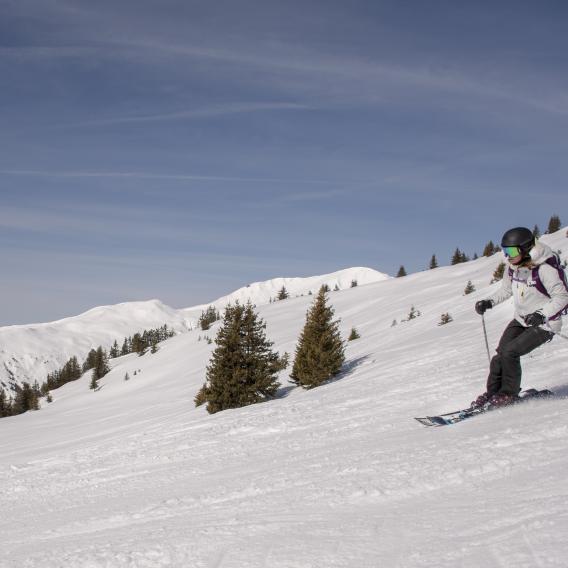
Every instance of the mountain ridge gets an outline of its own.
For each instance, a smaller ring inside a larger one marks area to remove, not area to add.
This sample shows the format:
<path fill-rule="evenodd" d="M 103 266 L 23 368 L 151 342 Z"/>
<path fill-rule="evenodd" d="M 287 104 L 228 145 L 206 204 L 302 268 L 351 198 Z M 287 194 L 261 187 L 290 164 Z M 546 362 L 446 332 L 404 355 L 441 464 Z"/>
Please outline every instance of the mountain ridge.
<path fill-rule="evenodd" d="M 59 368 L 73 355 L 83 360 L 91 349 L 101 345 L 108 350 L 115 340 L 121 342 L 123 338 L 150 328 L 160 327 L 165 324 L 179 334 L 196 327 L 202 310 L 211 305 L 222 310 L 229 302 L 238 300 L 244 303 L 249 299 L 259 306 L 275 298 L 279 289 L 285 285 L 291 295 L 307 294 L 311 289 L 314 293 L 323 284 L 327 284 L 332 290 L 336 285 L 341 289 L 349 287 L 352 280 L 357 280 L 359 285 L 386 280 L 389 276 L 369 268 L 358 267 L 345 269 L 325 275 L 302 278 L 277 278 L 251 284 L 207 304 L 178 309 L 171 307 L 156 299 L 94 307 L 80 314 L 49 322 L 0 327 L 0 387 L 10 388 L 23 382 L 43 382 L 49 373 Z"/>

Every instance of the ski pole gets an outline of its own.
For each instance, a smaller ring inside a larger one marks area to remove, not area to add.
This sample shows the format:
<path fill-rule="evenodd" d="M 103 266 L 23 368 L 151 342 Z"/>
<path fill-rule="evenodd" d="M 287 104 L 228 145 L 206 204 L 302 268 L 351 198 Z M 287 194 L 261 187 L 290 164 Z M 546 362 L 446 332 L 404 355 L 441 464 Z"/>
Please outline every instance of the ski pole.
<path fill-rule="evenodd" d="M 485 321 L 484 314 L 481 314 L 482 318 L 483 334 L 484 332 L 485 343 L 487 351 L 489 362 L 490 364 L 491 362 L 491 357 L 486 327 Z"/>

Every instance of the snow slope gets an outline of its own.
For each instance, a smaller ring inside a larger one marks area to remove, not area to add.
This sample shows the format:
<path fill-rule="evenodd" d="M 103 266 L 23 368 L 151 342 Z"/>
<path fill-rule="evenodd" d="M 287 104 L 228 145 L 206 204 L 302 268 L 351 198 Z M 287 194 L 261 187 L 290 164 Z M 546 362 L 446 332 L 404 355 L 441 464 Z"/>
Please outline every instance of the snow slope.
<path fill-rule="evenodd" d="M 77 356 L 82 361 L 90 350 L 102 345 L 109 349 L 115 340 L 122 342 L 125 337 L 144 330 L 162 326 L 166 323 L 171 328 L 178 332 L 187 330 L 188 324 L 183 314 L 157 300 L 141 302 L 132 302 L 94 308 L 80 315 L 48 323 L 0 327 L 0 387 L 24 381 L 32 382 L 36 380 L 40 383 L 46 379 L 47 374 L 61 367 L 71 356 Z"/>
<path fill-rule="evenodd" d="M 77 356 L 82 361 L 90 350 L 101 345 L 108 349 L 115 340 L 121 342 L 126 337 L 147 329 L 155 328 L 166 324 L 179 333 L 195 327 L 202 311 L 207 305 L 179 310 L 169 307 L 156 299 L 144 302 L 132 302 L 94 308 L 83 314 L 54 322 L 38 324 L 0 327 L 0 386 L 7 386 L 27 381 L 31 383 L 36 380 L 42 384 L 48 373 L 60 368 L 72 356 Z M 318 289 L 325 283 L 332 289 L 337 285 L 341 289 L 350 287 L 353 279 L 361 285 L 388 279 L 387 275 L 368 268 L 350 268 L 331 274 L 309 278 L 277 278 L 266 282 L 254 283 L 210 304 L 220 309 L 236 299 L 244 303 L 249 299 L 258 306 L 268 302 L 275 297 L 284 284 L 291 295 L 301 295 Z"/>
<path fill-rule="evenodd" d="M 353 281 L 357 281 L 357 285 L 364 285 L 388 280 L 390 276 L 372 269 L 364 267 L 355 267 L 320 276 L 304 278 L 277 278 L 264 282 L 255 282 L 211 303 L 193 307 L 182 311 L 189 317 L 198 317 L 205 308 L 211 305 L 219 309 L 223 309 L 229 304 L 237 301 L 243 304 L 250 300 L 253 304 L 260 305 L 267 304 L 276 299 L 280 290 L 285 287 L 290 297 L 314 294 L 320 289 L 322 285 L 326 285 L 332 290 L 338 289 L 343 290 L 351 287 Z"/>
<path fill-rule="evenodd" d="M 448 428 L 424 428 L 411 417 L 460 408 L 483 390 L 488 362 L 479 318 L 472 306 L 494 288 L 488 284 L 499 257 L 451 266 L 329 294 L 345 335 L 355 325 L 363 337 L 348 344 L 346 370 L 337 380 L 309 392 L 290 387 L 284 371 L 278 400 L 211 415 L 191 403 L 204 378 L 204 369 L 213 346 L 199 340 L 200 331 L 179 335 L 163 343 L 157 354 L 118 358 L 98 393 L 89 392 L 87 376 L 54 392 L 55 401 L 40 411 L 0 420 L 0 508 L 8 513 L 0 516 L 0 567 L 370 568 L 384 567 L 566 567 L 568 544 L 567 442 L 568 438 L 568 340 L 557 338 L 524 359 L 524 386 L 553 389 L 564 397 L 496 411 Z M 292 352 L 311 298 L 300 297 L 259 307 L 277 350 Z M 486 314 L 490 343 L 494 347 L 513 310 L 509 301 Z M 561 231 L 544 239 L 566 256 L 568 240 Z M 420 317 L 403 323 L 412 305 L 422 312 Z M 454 322 L 438 327 L 441 313 L 451 313 Z M 472 295 L 462 295 L 468 279 L 478 288 Z"/>

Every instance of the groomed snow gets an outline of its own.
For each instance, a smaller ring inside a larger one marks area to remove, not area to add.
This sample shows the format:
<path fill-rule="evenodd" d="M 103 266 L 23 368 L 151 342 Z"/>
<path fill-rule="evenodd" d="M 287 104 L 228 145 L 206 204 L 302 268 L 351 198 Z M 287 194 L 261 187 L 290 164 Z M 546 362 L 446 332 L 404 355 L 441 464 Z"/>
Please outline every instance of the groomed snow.
<path fill-rule="evenodd" d="M 309 392 L 290 387 L 283 372 L 281 395 L 277 400 L 210 416 L 191 402 L 204 379 L 204 369 L 213 346 L 198 340 L 203 331 L 186 332 L 163 343 L 158 354 L 118 358 L 98 393 L 90 391 L 87 376 L 54 392 L 55 401 L 40 411 L 0 420 L 0 566 L 7 567 L 372 568 L 383 567 L 566 567 L 568 535 L 568 402 L 564 397 L 503 409 L 447 428 L 425 428 L 411 418 L 460 408 L 483 390 L 488 365 L 480 321 L 472 305 L 490 292 L 489 281 L 501 255 L 451 266 L 329 294 L 346 336 L 354 325 L 363 337 L 348 344 L 346 371 L 337 380 Z M 524 359 L 524 387 L 551 388 L 565 397 L 568 393 L 568 340 L 557 338 Z M 312 297 L 300 297 L 259 307 L 276 349 L 292 353 Z M 486 314 L 490 343 L 493 348 L 513 311 L 509 301 Z M 567 256 L 565 230 L 542 239 Z M 401 323 L 413 305 L 423 314 L 415 320 Z M 446 326 L 436 325 L 446 311 L 455 319 Z M 478 291 L 465 297 L 462 293 L 469 279 Z"/>

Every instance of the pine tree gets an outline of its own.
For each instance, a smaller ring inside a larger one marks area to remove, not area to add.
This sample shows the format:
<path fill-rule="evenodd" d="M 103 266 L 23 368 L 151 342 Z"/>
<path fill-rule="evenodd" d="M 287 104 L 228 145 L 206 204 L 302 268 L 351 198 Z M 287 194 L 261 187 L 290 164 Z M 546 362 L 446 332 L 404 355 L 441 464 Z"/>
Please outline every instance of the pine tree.
<path fill-rule="evenodd" d="M 549 234 L 559 231 L 561 228 L 561 221 L 558 215 L 553 215 L 550 219 L 546 233 Z"/>
<path fill-rule="evenodd" d="M 96 350 L 92 349 L 91 349 L 88 354 L 86 359 L 82 367 L 82 371 L 85 372 L 91 369 L 93 369 L 96 363 L 96 356 L 97 358 Z"/>
<path fill-rule="evenodd" d="M 96 352 L 96 356 L 95 365 L 93 371 L 93 375 L 95 378 L 95 380 L 98 380 L 106 375 L 110 370 L 108 363 L 108 356 L 106 352 L 100 345 Z"/>
<path fill-rule="evenodd" d="M 143 355 L 147 347 L 147 346 L 143 338 L 142 334 L 136 332 L 132 337 L 132 352 L 139 355 Z"/>
<path fill-rule="evenodd" d="M 452 316 L 448 313 L 444 313 L 446 314 L 442 314 L 441 317 L 440 322 L 437 324 L 440 326 L 447 324 L 453 321 L 453 320 Z"/>
<path fill-rule="evenodd" d="M 352 341 L 360 338 L 360 335 L 355 327 L 352 327 L 350 334 L 348 338 L 348 341 Z"/>
<path fill-rule="evenodd" d="M 464 290 L 464 295 L 468 295 L 475 291 L 475 287 L 472 283 L 471 280 L 469 280 Z"/>
<path fill-rule="evenodd" d="M 502 280 L 506 266 L 505 262 L 501 262 L 497 267 L 493 274 L 492 281 L 491 279 L 491 284 L 492 284 L 501 280 Z"/>
<path fill-rule="evenodd" d="M 485 257 L 489 257 L 496 253 L 498 249 L 495 245 L 491 239 L 485 246 L 484 250 L 483 251 L 483 256 Z"/>
<path fill-rule="evenodd" d="M 435 254 L 433 254 L 430 261 L 429 268 L 429 269 L 433 269 L 438 268 L 438 262 Z"/>
<path fill-rule="evenodd" d="M 334 291 L 340 291 L 340 288 L 338 284 L 336 283 L 334 287 Z"/>
<path fill-rule="evenodd" d="M 124 377 L 124 381 L 129 381 L 130 379 L 129 373 L 127 371 Z"/>
<path fill-rule="evenodd" d="M 90 387 L 89 388 L 94 391 L 98 390 L 98 382 L 95 371 L 93 370 L 91 377 Z"/>
<path fill-rule="evenodd" d="M 283 285 L 281 289 L 279 291 L 277 295 L 277 300 L 280 301 L 284 300 L 289 298 L 289 294 L 287 290 L 284 285 Z"/>
<path fill-rule="evenodd" d="M 464 262 L 464 256 L 465 256 L 463 252 L 461 252 L 459 248 L 456 248 L 451 260 L 451 265 L 456 265 L 460 263 Z"/>
<path fill-rule="evenodd" d="M 128 338 L 125 337 L 123 343 L 121 350 L 121 355 L 126 355 L 130 353 L 128 342 Z"/>
<path fill-rule="evenodd" d="M 118 357 L 120 356 L 120 352 L 118 344 L 118 343 L 115 339 L 115 341 L 112 346 L 109 353 L 109 357 L 113 359 Z"/>
<path fill-rule="evenodd" d="M 356 279 L 352 279 L 350 287 L 353 288 L 358 286 L 358 281 Z"/>
<path fill-rule="evenodd" d="M 206 384 L 201 393 L 207 402 L 207 412 L 213 413 L 232 408 L 237 408 L 253 404 L 274 396 L 279 386 L 276 375 L 283 369 L 283 362 L 276 352 L 271 351 L 273 343 L 267 340 L 265 333 L 266 325 L 255 312 L 250 301 L 245 307 L 237 303 L 226 308 L 224 319 L 216 338 L 216 346 L 206 370 Z"/>
<path fill-rule="evenodd" d="M 396 276 L 398 278 L 407 276 L 407 273 L 403 265 L 401 265 Z"/>
<path fill-rule="evenodd" d="M 415 319 L 420 316 L 421 316 L 421 313 L 418 309 L 417 311 L 414 305 L 412 305 L 406 321 L 409 321 Z"/>
<path fill-rule="evenodd" d="M 339 333 L 339 320 L 333 321 L 334 312 L 333 308 L 327 305 L 326 289 L 322 287 L 307 314 L 306 321 L 298 342 L 292 372 L 290 376 L 294 383 L 308 389 L 318 386 L 340 372 L 345 359 L 344 346 Z"/>
<path fill-rule="evenodd" d="M 541 232 L 537 224 L 536 226 L 536 223 L 532 231 L 535 238 L 536 239 L 537 239 L 541 237 Z"/>
<path fill-rule="evenodd" d="M 12 410 L 10 402 L 3 388 L 0 387 L 0 418 L 9 416 L 12 414 Z"/>

